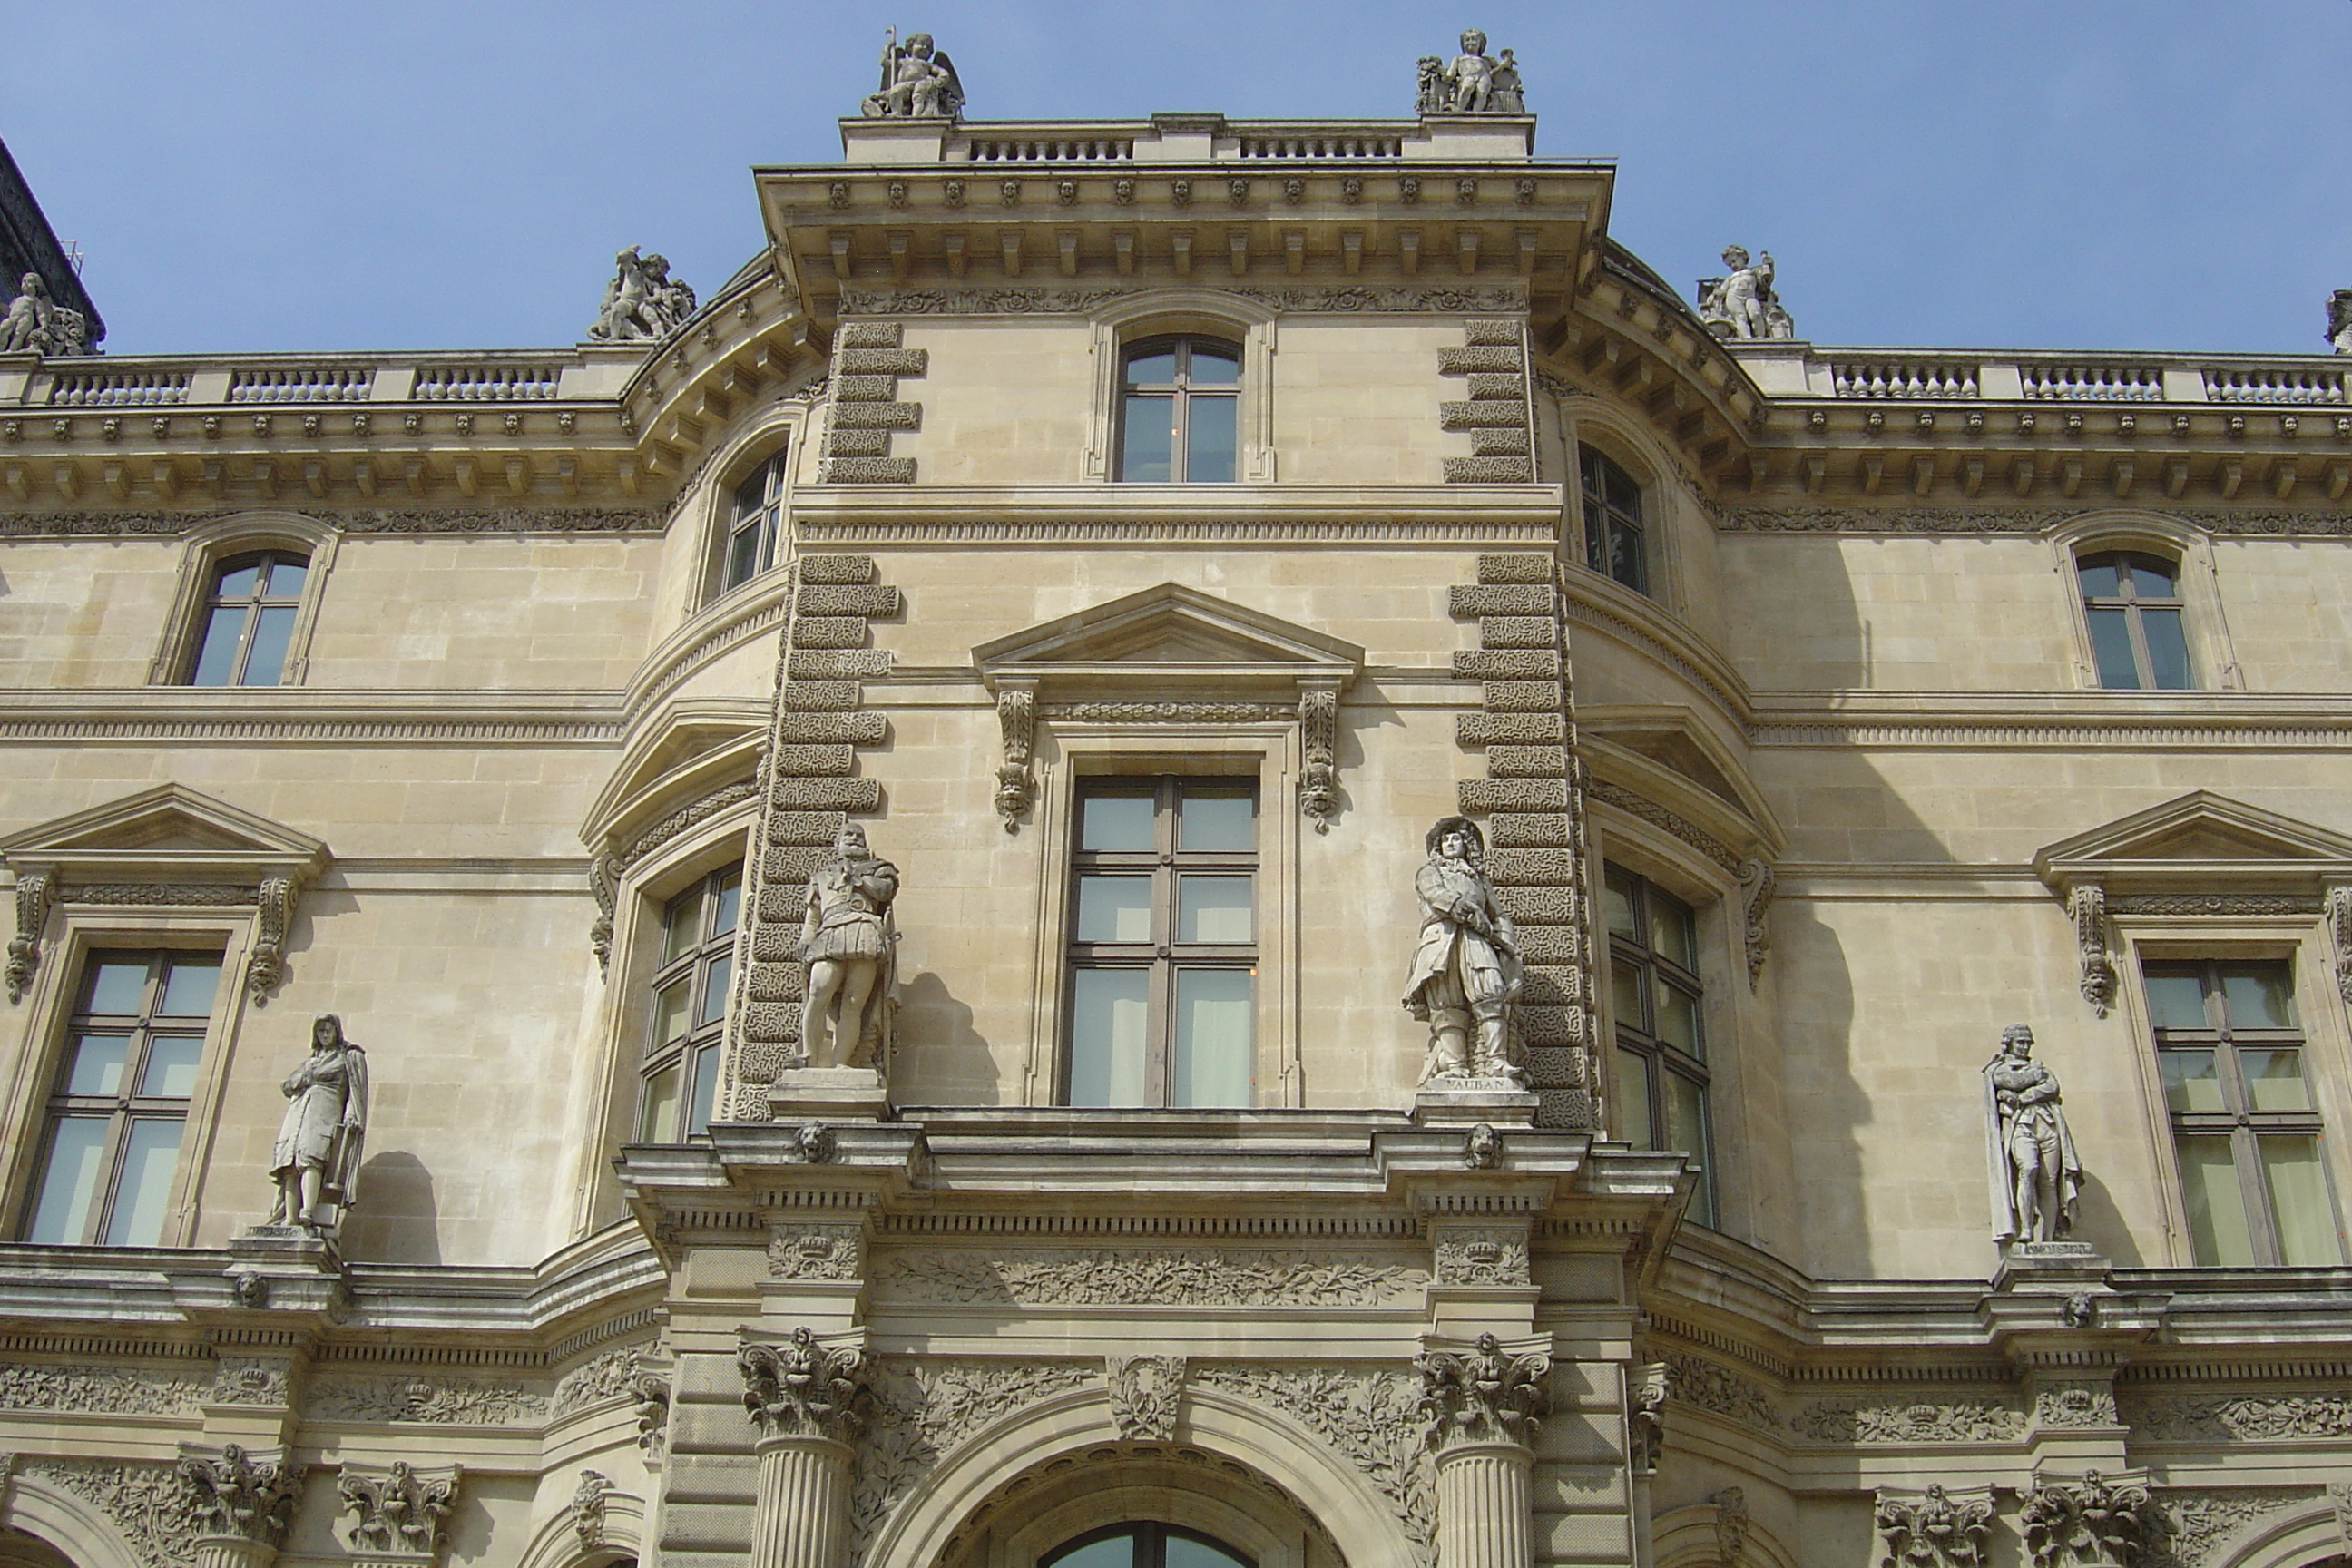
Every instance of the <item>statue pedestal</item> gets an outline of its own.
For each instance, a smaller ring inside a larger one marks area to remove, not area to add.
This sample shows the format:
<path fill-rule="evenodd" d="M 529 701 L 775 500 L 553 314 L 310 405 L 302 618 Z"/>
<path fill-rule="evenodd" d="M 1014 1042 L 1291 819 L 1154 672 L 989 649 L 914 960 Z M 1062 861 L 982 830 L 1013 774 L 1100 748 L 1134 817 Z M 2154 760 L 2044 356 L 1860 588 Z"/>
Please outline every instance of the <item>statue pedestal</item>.
<path fill-rule="evenodd" d="M 258 1225 L 229 1241 L 229 1250 L 237 1266 L 261 1266 L 276 1273 L 291 1268 L 298 1271 L 333 1274 L 341 1270 L 341 1259 L 333 1235 L 309 1226 L 288 1225 Z"/>
<path fill-rule="evenodd" d="M 1412 1114 L 1416 1126 L 1465 1129 L 1482 1123 L 1494 1125 L 1532 1127 L 1538 1102 L 1538 1096 L 1507 1079 L 1466 1077 L 1437 1078 L 1417 1089 Z"/>
<path fill-rule="evenodd" d="M 869 1068 L 802 1068 L 780 1070 L 770 1089 L 769 1101 L 774 1121 L 784 1123 L 803 1121 L 882 1120 L 887 1115 L 887 1095 L 880 1072 Z"/>
<path fill-rule="evenodd" d="M 2044 1242 L 2012 1242 L 2002 1246 L 1994 1278 L 1995 1289 L 2003 1290 L 2020 1285 L 2052 1287 L 2082 1279 L 2095 1281 L 2104 1279 L 2109 1266 L 2108 1261 L 2088 1242 L 2052 1241 Z"/>

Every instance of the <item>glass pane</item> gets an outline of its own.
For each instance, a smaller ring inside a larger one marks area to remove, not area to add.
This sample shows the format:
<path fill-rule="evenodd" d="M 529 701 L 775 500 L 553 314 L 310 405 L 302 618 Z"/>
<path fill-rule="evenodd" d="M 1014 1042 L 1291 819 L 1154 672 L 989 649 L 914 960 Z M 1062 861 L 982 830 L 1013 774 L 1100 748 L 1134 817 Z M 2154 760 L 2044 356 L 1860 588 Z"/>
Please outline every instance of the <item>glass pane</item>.
<path fill-rule="evenodd" d="M 2220 974 L 2228 1019 L 2232 1029 L 2294 1027 L 2288 972 L 2284 964 L 2225 965 Z"/>
<path fill-rule="evenodd" d="M 1612 959 L 1611 966 L 1612 996 L 1616 1025 L 1647 1032 L 1649 1024 L 1643 1004 L 1643 980 L 1641 968 L 1622 959 Z"/>
<path fill-rule="evenodd" d="M 1247 943 L 1254 941 L 1252 879 L 1249 876 L 1211 876 L 1187 875 L 1179 879 L 1178 941 L 1188 942 Z"/>
<path fill-rule="evenodd" d="M 690 976 L 682 976 L 656 993 L 655 1026 L 651 1041 L 657 1046 L 666 1044 L 681 1037 L 687 1032 Z"/>
<path fill-rule="evenodd" d="M 1151 879 L 1147 876 L 1086 876 L 1078 879 L 1077 942 L 1151 942 Z"/>
<path fill-rule="evenodd" d="M 2168 608 L 2140 610 L 2142 627 L 2151 663 L 2155 689 L 2189 689 L 2192 688 L 2180 611 Z"/>
<path fill-rule="evenodd" d="M 2174 1113 L 2219 1112 L 2225 1109 L 2213 1049 L 2165 1049 L 2158 1053 L 2168 1110 Z"/>
<path fill-rule="evenodd" d="M 1165 1536 L 1165 1568 L 1244 1568 L 1242 1560 L 1204 1542 L 1189 1538 L 1171 1530 Z"/>
<path fill-rule="evenodd" d="M 177 1118 L 141 1118 L 131 1120 L 124 1152 L 121 1173 L 102 1240 L 106 1246 L 159 1246 L 184 1123 Z"/>
<path fill-rule="evenodd" d="M 267 606 L 258 611 L 252 643 L 238 685 L 251 687 L 271 687 L 279 685 L 296 610 L 289 606 Z"/>
<path fill-rule="evenodd" d="M 2301 1068 L 2301 1052 L 2295 1048 L 2240 1047 L 2236 1052 L 2248 1098 L 2248 1109 L 2257 1111 L 2302 1111 L 2313 1109 Z"/>
<path fill-rule="evenodd" d="M 762 530 L 756 524 L 742 529 L 731 535 L 725 585 L 730 588 L 748 581 L 758 573 Z"/>
<path fill-rule="evenodd" d="M 1254 973 L 1246 970 L 1185 969 L 1176 975 L 1176 1011 L 1171 1103 L 1179 1107 L 1244 1107 L 1253 1102 L 1254 1055 Z"/>
<path fill-rule="evenodd" d="M 1662 976 L 1654 984 L 1655 1033 L 1660 1039 L 1695 1057 L 1701 1057 L 1697 998 L 1665 981 Z"/>
<path fill-rule="evenodd" d="M 1186 788 L 1179 806 L 1179 849 L 1190 852 L 1249 852 L 1255 848 L 1255 800 L 1248 790 Z"/>
<path fill-rule="evenodd" d="M 249 596 L 254 593 L 261 569 L 260 563 L 256 562 L 231 568 L 221 574 L 215 596 L 222 599 Z"/>
<path fill-rule="evenodd" d="M 298 561 L 280 559 L 273 563 L 268 569 L 265 595 L 270 599 L 298 599 L 301 594 L 307 572 L 307 563 Z"/>
<path fill-rule="evenodd" d="M 2151 965 L 2145 970 L 2145 992 L 2155 1028 L 2204 1029 L 2210 1027 L 2199 974 L 2192 969 L 2162 969 Z"/>
<path fill-rule="evenodd" d="M 226 686 L 232 679 L 238 639 L 247 612 L 242 606 L 221 606 L 209 610 L 190 681 L 194 686 Z"/>
<path fill-rule="evenodd" d="M 742 877 L 740 869 L 721 875 L 715 889 L 714 906 L 710 927 L 712 935 L 716 936 L 734 931 L 739 916 Z"/>
<path fill-rule="evenodd" d="M 731 952 L 714 956 L 705 964 L 705 979 L 701 1003 L 695 1020 L 698 1026 L 713 1022 L 724 1015 L 731 969 Z"/>
<path fill-rule="evenodd" d="M 1607 573 L 1612 578 L 1638 592 L 1646 592 L 1644 555 L 1641 532 L 1636 529 L 1624 526 L 1612 515 L 1609 524 Z"/>
<path fill-rule="evenodd" d="M 166 969 L 162 999 L 157 1011 L 165 1016 L 206 1017 L 212 1009 L 221 966 L 217 960 L 169 960 Z"/>
<path fill-rule="evenodd" d="M 64 1090 L 68 1095 L 112 1096 L 121 1094 L 129 1045 L 127 1037 L 108 1035 L 82 1035 L 76 1043 Z"/>
<path fill-rule="evenodd" d="M 674 1064 L 646 1077 L 639 1140 L 646 1142 L 667 1142 L 675 1141 L 678 1135 L 675 1130 L 680 1090 L 680 1068 Z"/>
<path fill-rule="evenodd" d="M 1711 1151 L 1706 1120 L 1705 1088 L 1682 1075 L 1669 1070 L 1662 1073 L 1665 1124 L 1664 1142 L 1667 1148 L 1687 1152 L 1700 1168 L 1700 1182 L 1689 1210 L 1690 1217 L 1708 1226 L 1715 1224 L 1712 1204 L 1711 1179 Z"/>
<path fill-rule="evenodd" d="M 2130 646 L 2126 618 L 2127 612 L 2119 608 L 2090 608 L 2086 612 L 2100 687 L 2111 689 L 2137 689 L 2140 685 Z"/>
<path fill-rule="evenodd" d="M 163 1036 L 152 1038 L 141 1075 L 139 1092 L 142 1096 L 184 1099 L 191 1097 L 194 1089 L 203 1042 L 201 1037 Z"/>
<path fill-rule="evenodd" d="M 1220 345 L 1195 342 L 1190 346 L 1189 380 L 1192 385 L 1230 385 L 1238 383 L 1238 351 Z"/>
<path fill-rule="evenodd" d="M 2177 597 L 2175 571 L 2169 564 L 2155 558 L 2143 555 L 2132 555 L 2125 559 L 2134 579 L 2135 596 L 2141 599 L 2165 599 Z"/>
<path fill-rule="evenodd" d="M 2267 1136 L 2259 1141 L 2273 1212 L 2278 1227 L 2282 1261 L 2290 1266 L 2333 1266 L 2343 1262 L 2341 1243 L 2320 1162 L 2315 1136 Z"/>
<path fill-rule="evenodd" d="M 1135 1106 L 1148 1102 L 1145 1076 L 1149 976 L 1143 970 L 1080 969 L 1074 973 L 1069 1104 L 1080 1107 Z"/>
<path fill-rule="evenodd" d="M 1610 932 L 1637 942 L 1641 941 L 1641 932 L 1634 917 L 1636 879 L 1613 866 L 1605 868 L 1605 889 L 1604 899 L 1607 927 Z"/>
<path fill-rule="evenodd" d="M 143 956 L 107 955 L 94 957 L 89 965 L 81 1011 L 91 1014 L 135 1015 L 141 1012 L 150 962 Z"/>
<path fill-rule="evenodd" d="M 60 1117 L 52 1121 L 49 1149 L 38 1194 L 25 1235 L 28 1242 L 50 1244 L 80 1244 L 86 1239 L 90 1210 L 100 1185 L 102 1159 L 110 1118 L 100 1117 Z"/>
<path fill-rule="evenodd" d="M 2206 1266 L 2251 1265 L 2256 1260 L 2230 1136 L 2185 1136 L 2177 1140 L 2183 1198 L 2198 1264 Z"/>
<path fill-rule="evenodd" d="M 698 884 L 692 890 L 672 900 L 665 910 L 665 939 L 662 956 L 665 963 L 681 956 L 699 943 L 704 888 Z"/>
<path fill-rule="evenodd" d="M 1129 395 L 1125 401 L 1120 479 L 1131 482 L 1160 482 L 1171 479 L 1173 441 L 1174 400 L 1171 396 Z"/>
<path fill-rule="evenodd" d="M 1608 531 L 1605 512 L 1598 503 L 1588 499 L 1585 510 L 1587 565 L 1595 571 L 1606 574 L 1609 568 Z"/>
<path fill-rule="evenodd" d="M 2119 590 L 2116 567 L 2113 558 L 2101 558 L 2095 561 L 2084 561 L 2077 567 L 2082 594 L 2086 597 L 2114 598 Z"/>
<path fill-rule="evenodd" d="M 1617 1053 L 1617 1133 L 1634 1148 L 1643 1149 L 1654 1147 L 1646 1060 L 1640 1053 L 1621 1048 Z"/>
<path fill-rule="evenodd" d="M 688 1136 L 708 1133 L 713 1115 L 719 1072 L 719 1046 L 715 1042 L 693 1052 L 693 1092 L 686 1131 Z"/>
<path fill-rule="evenodd" d="M 1187 414 L 1187 454 L 1184 479 L 1192 483 L 1231 483 L 1237 475 L 1237 398 L 1220 395 L 1194 395 L 1190 400 Z"/>
<path fill-rule="evenodd" d="M 1686 970 L 1696 971 L 1695 920 L 1690 910 L 1680 902 L 1653 889 L 1647 900 L 1650 928 L 1649 944 L 1652 951 L 1665 956 Z"/>
<path fill-rule="evenodd" d="M 770 468 L 765 465 L 741 482 L 736 489 L 734 498 L 735 516 L 739 521 L 757 514 L 765 504 Z"/>
<path fill-rule="evenodd" d="M 1045 1559 L 1044 1568 L 1133 1568 L 1136 1542 L 1135 1535 L 1130 1531 L 1098 1540 L 1057 1556 Z M 1172 1561 L 1169 1568 L 1176 1568 Z"/>
<path fill-rule="evenodd" d="M 1080 848 L 1085 850 L 1121 852 L 1150 851 L 1154 847 L 1153 826 L 1155 801 L 1151 794 L 1088 794 L 1081 803 Z"/>
<path fill-rule="evenodd" d="M 1612 509 L 1622 511 L 1638 520 L 1640 512 L 1641 493 L 1639 485 L 1628 472 L 1614 463 L 1603 458 L 1601 468 L 1605 483 L 1604 497 Z"/>
<path fill-rule="evenodd" d="M 1127 376 L 1129 385 L 1172 385 L 1176 378 L 1176 354 L 1172 346 L 1162 351 L 1136 354 L 1129 359 Z"/>

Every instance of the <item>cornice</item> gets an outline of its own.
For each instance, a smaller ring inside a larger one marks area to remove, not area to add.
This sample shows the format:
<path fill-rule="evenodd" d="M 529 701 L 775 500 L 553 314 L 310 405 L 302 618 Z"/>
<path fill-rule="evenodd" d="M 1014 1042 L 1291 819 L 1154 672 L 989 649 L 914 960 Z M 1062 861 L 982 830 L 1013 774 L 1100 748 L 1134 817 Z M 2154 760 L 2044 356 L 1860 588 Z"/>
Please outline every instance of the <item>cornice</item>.
<path fill-rule="evenodd" d="M 824 545 L 1020 545 L 1087 542 L 1216 545 L 1320 542 L 1466 548 L 1555 543 L 1567 498 L 1559 484 L 1374 487 L 1310 486 L 1144 486 L 1097 484 L 1034 487 L 844 486 L 806 488 L 795 494 L 794 529 L 803 542 Z"/>
<path fill-rule="evenodd" d="M 2109 501 L 2092 507 L 2035 505 L 1928 507 L 1851 505 L 1748 506 L 1707 503 L 1718 531 L 1725 533 L 1966 536 L 1990 534 L 2048 536 L 2084 517 L 2122 518 L 2137 511 L 2226 537 L 2334 538 L 2352 535 L 2352 511 L 2317 505 L 2303 510 L 2254 507 L 2241 510 L 2184 508 L 2149 498 L 2137 501 Z"/>
<path fill-rule="evenodd" d="M 1762 693 L 1756 697 L 1749 740 L 1758 746 L 1836 746 L 2182 750 L 2210 747 L 2352 749 L 2352 712 L 2340 694 L 2283 695 L 2221 692 L 1981 692 Z"/>
<path fill-rule="evenodd" d="M 623 715 L 619 694 L 591 692 L 367 691 L 241 688 L 231 690 L 162 688 L 0 691 L 0 741 L 147 743 L 184 741 L 268 745 L 295 740 L 406 745 L 506 743 L 613 745 L 621 738 Z"/>
<path fill-rule="evenodd" d="M 299 512 L 322 525 L 353 536 L 385 535 L 525 533 L 592 534 L 658 533 L 664 527 L 661 514 L 652 510 L 625 507 L 514 506 L 492 505 L 391 509 L 325 509 Z M 125 508 L 115 511 L 0 511 L 0 539 L 180 537 L 208 523 L 251 515 L 257 508 L 237 505 L 186 512 Z M 271 511 L 297 510 L 273 504 Z"/>

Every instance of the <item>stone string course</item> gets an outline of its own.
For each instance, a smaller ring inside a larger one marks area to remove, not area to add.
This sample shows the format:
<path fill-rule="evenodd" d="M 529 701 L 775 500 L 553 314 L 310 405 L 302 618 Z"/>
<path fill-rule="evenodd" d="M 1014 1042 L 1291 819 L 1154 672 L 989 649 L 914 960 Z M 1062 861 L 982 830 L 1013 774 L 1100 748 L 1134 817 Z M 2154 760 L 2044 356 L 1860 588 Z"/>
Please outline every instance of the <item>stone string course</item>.
<path fill-rule="evenodd" d="M 1480 648 L 1454 654 L 1454 676 L 1481 681 L 1481 709 L 1456 716 L 1459 744 L 1486 752 L 1488 777 L 1459 783 L 1460 809 L 1486 822 L 1490 873 L 1499 901 L 1518 927 L 1527 972 L 1517 1019 L 1538 1104 L 1538 1125 L 1592 1129 L 1600 1126 L 1593 1012 L 1597 984 L 1586 939 L 1591 898 L 1586 876 L 1584 790 L 1577 760 L 1561 605 L 1551 554 L 1515 553 L 1479 556 L 1476 584 L 1452 589 L 1452 614 L 1480 625 Z M 1474 342 L 1467 353 L 1489 348 Z"/>

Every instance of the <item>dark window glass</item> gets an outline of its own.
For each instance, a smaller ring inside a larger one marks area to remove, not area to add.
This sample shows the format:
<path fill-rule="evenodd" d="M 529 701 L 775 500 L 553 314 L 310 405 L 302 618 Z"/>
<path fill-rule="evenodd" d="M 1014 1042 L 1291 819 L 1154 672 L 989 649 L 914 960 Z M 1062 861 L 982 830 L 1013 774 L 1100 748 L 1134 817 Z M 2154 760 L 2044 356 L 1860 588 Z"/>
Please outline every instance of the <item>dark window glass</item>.
<path fill-rule="evenodd" d="M 1095 1531 L 1041 1556 L 1037 1568 L 1255 1568 L 1252 1560 L 1206 1535 L 1156 1522 L 1137 1522 Z"/>
<path fill-rule="evenodd" d="M 2200 1266 L 2333 1266 L 2344 1261 L 2343 1241 L 2322 1157 L 2324 1130 L 2306 1080 L 2304 1036 L 2295 1017 L 2290 965 L 2283 962 L 2232 960 L 2148 963 L 2142 969 L 2192 1245 Z"/>
<path fill-rule="evenodd" d="M 162 1239 L 190 1100 L 194 1092 L 205 1035 L 222 966 L 218 954 L 167 951 L 157 952 L 94 952 L 85 965 L 48 1105 L 37 1184 L 21 1231 L 28 1243 L 153 1247 Z"/>
<path fill-rule="evenodd" d="M 787 452 L 779 450 L 738 485 L 732 497 L 727 542 L 723 587 L 730 589 L 772 569 L 780 531 L 787 470 Z"/>
<path fill-rule="evenodd" d="M 2109 552 L 2078 559 L 2078 575 L 2100 685 L 2109 689 L 2187 689 L 2193 687 L 2175 565 L 2158 558 L 2132 552 Z"/>
<path fill-rule="evenodd" d="M 280 682 L 307 572 L 307 558 L 286 552 L 268 552 L 224 562 L 217 570 L 204 611 L 187 683 L 197 686 L 275 686 Z"/>
<path fill-rule="evenodd" d="M 1622 468 L 1600 452 L 1589 447 L 1580 449 L 1581 495 L 1584 515 L 1587 565 L 1639 593 L 1648 594 L 1646 542 L 1642 494 L 1639 485 Z"/>
<path fill-rule="evenodd" d="M 1087 784 L 1078 799 L 1073 887 L 1066 1095 L 1076 1106 L 1234 1107 L 1255 1102 L 1256 800 L 1254 787 L 1229 779 L 1104 778 Z"/>
<path fill-rule="evenodd" d="M 1207 338 L 1183 336 L 1151 340 L 1129 350 L 1122 363 L 1118 479 L 1129 482 L 1232 482 L 1237 476 L 1239 351 L 1236 345 Z"/>
<path fill-rule="evenodd" d="M 1603 910 L 1610 941 L 1610 991 L 1615 1030 L 1618 1133 L 1637 1147 L 1687 1152 L 1699 1167 L 1699 1184 L 1688 1212 L 1691 1218 L 1712 1226 L 1717 1219 L 1707 1106 L 1708 1076 L 1701 1015 L 1702 988 L 1697 975 L 1696 915 L 1688 906 L 1629 870 L 1612 865 L 1605 868 Z"/>
<path fill-rule="evenodd" d="M 646 1043 L 642 1063 L 638 1140 L 645 1142 L 677 1142 L 708 1131 L 716 1106 L 721 1041 L 739 923 L 743 867 L 739 863 L 708 874 L 668 901 L 663 911 L 660 964 L 652 980 Z"/>

